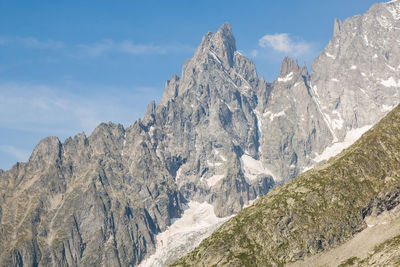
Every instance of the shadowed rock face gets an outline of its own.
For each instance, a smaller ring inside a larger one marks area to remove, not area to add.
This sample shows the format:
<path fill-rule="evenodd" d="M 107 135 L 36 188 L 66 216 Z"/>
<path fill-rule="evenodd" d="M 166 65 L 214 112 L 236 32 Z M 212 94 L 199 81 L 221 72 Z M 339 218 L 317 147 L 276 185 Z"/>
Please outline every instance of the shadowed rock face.
<path fill-rule="evenodd" d="M 112 123 L 104 123 L 98 126 L 89 137 L 79 134 L 62 143 L 55 137 L 46 138 L 37 145 L 28 163 L 18 163 L 10 170 L 0 174 L 0 263 L 26 265 L 136 265 L 155 250 L 155 236 L 166 229 L 173 219 L 181 216 L 184 204 L 190 201 L 209 202 L 218 216 L 223 217 L 239 212 L 249 201 L 265 194 L 273 187 L 297 176 L 304 168 L 314 164 L 315 153 L 320 153 L 334 141 L 342 141 L 346 131 L 374 123 L 399 100 L 393 97 L 393 88 L 389 86 L 390 78 L 370 75 L 367 81 L 361 72 L 351 72 L 340 66 L 369 64 L 363 56 L 353 56 L 361 53 L 357 42 L 363 36 L 361 31 L 352 32 L 350 24 L 361 19 L 357 17 L 342 22 L 336 22 L 334 38 L 314 64 L 310 76 L 305 66 L 300 67 L 292 58 L 284 58 L 279 77 L 272 84 L 258 77 L 253 62 L 238 52 L 230 25 L 225 23 L 216 33 L 207 33 L 193 56 L 183 64 L 181 77 L 174 75 L 166 84 L 160 104 L 150 103 L 143 119 L 126 128 Z M 373 37 L 373 42 L 385 44 L 383 48 L 376 45 L 368 47 L 369 55 L 379 54 L 379 64 L 383 66 L 389 58 L 393 65 L 398 59 L 397 50 L 381 40 L 390 40 L 395 43 L 396 26 L 385 31 L 386 24 L 365 24 L 382 33 Z M 353 102 L 358 97 L 353 84 L 356 79 L 367 95 L 371 95 L 369 89 L 382 92 L 366 102 Z M 381 14 L 387 6 L 377 4 L 365 15 L 378 20 L 374 14 Z M 323 56 L 330 49 L 336 49 L 336 43 L 341 47 L 334 63 Z M 375 102 L 368 109 L 373 116 L 361 116 L 362 106 L 369 106 L 370 101 Z M 341 79 L 338 87 L 334 86 L 332 73 L 348 78 Z M 375 79 L 375 87 L 367 87 L 371 79 Z M 335 116 L 341 115 L 342 123 Z M 390 19 L 391 25 L 398 22 Z"/>

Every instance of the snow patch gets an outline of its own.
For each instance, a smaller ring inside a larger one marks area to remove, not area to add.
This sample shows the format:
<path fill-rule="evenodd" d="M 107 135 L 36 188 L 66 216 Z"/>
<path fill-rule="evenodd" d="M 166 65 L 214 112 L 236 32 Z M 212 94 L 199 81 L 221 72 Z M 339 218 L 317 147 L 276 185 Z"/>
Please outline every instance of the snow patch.
<path fill-rule="evenodd" d="M 310 165 L 312 166 L 307 166 L 302 169 L 301 172 L 302 173 L 303 173 L 315 167 L 313 166 L 315 165 Z"/>
<path fill-rule="evenodd" d="M 313 160 L 318 163 L 327 160 L 332 157 L 337 155 L 338 154 L 344 149 L 350 146 L 351 145 L 358 139 L 362 136 L 362 134 L 369 130 L 372 126 L 373 125 L 368 125 L 363 127 L 355 129 L 350 130 L 346 135 L 343 142 L 337 142 L 328 147 L 320 154 L 316 154 L 315 158 Z"/>
<path fill-rule="evenodd" d="M 215 154 L 220 157 L 222 161 L 226 162 L 228 160 L 222 155 L 220 155 L 220 151 L 219 150 L 215 150 Z"/>
<path fill-rule="evenodd" d="M 381 84 L 385 86 L 386 87 L 400 87 L 400 81 L 398 82 L 397 83 L 393 77 L 390 77 L 386 80 L 381 80 Z"/>
<path fill-rule="evenodd" d="M 387 112 L 388 112 L 394 108 L 394 106 L 382 105 L 381 110 L 381 111 L 386 113 Z"/>
<path fill-rule="evenodd" d="M 386 63 L 385 64 L 390 70 L 395 71 L 396 71 L 396 68 L 395 68 L 391 66 Z"/>
<path fill-rule="evenodd" d="M 337 58 L 333 55 L 327 52 L 325 52 L 325 55 L 330 58 L 335 59 Z"/>
<path fill-rule="evenodd" d="M 286 109 L 284 110 L 283 110 L 277 113 L 273 113 L 270 111 L 267 112 L 263 114 L 263 117 L 269 116 L 270 121 L 272 121 L 277 117 L 285 116 Z"/>
<path fill-rule="evenodd" d="M 332 128 L 335 129 L 342 129 L 344 122 L 344 121 L 341 116 L 339 112 L 336 110 L 332 111 L 332 113 L 336 115 L 338 117 L 337 119 L 333 119 L 332 122 Z"/>
<path fill-rule="evenodd" d="M 244 154 L 240 159 L 241 167 L 242 171 L 244 174 L 245 178 L 249 180 L 249 182 L 256 180 L 258 177 L 258 175 L 269 175 L 273 177 L 275 181 L 276 180 L 276 176 L 268 169 L 264 167 L 260 161 L 253 158 L 248 155 Z"/>
<path fill-rule="evenodd" d="M 223 64 L 221 60 L 219 58 L 215 53 L 214 51 L 210 50 L 209 50 L 214 59 L 218 62 L 218 63 Z"/>
<path fill-rule="evenodd" d="M 192 250 L 199 245 L 201 241 L 211 235 L 219 226 L 230 218 L 230 217 L 219 218 L 215 215 L 213 206 L 206 202 L 202 203 L 191 201 L 188 205 L 188 209 L 185 210 L 181 218 L 177 219 L 167 230 L 161 233 L 156 236 L 156 252 L 139 265 L 141 267 L 153 267 L 166 266 Z"/>
<path fill-rule="evenodd" d="M 365 43 L 368 47 L 369 44 L 369 41 L 367 35 L 364 34 L 363 38 L 364 38 Z"/>
<path fill-rule="evenodd" d="M 293 72 L 290 72 L 288 75 L 282 78 L 278 78 L 277 81 L 280 82 L 287 82 L 291 80 L 292 80 L 293 76 Z"/>
<path fill-rule="evenodd" d="M 223 155 L 220 155 L 221 161 L 222 159 L 225 163 L 227 160 Z"/>
<path fill-rule="evenodd" d="M 366 93 L 366 91 L 361 88 L 359 88 L 361 92 L 369 98 L 371 97 Z"/>
<path fill-rule="evenodd" d="M 399 5 L 395 5 L 391 4 L 393 5 L 386 5 L 387 10 L 390 12 L 395 20 L 399 20 L 400 18 L 400 7 Z M 389 1 L 391 2 L 387 2 L 390 3 L 395 3 L 398 1 Z"/>
<path fill-rule="evenodd" d="M 215 175 L 211 176 L 211 177 L 207 179 L 207 182 L 208 186 L 212 187 L 213 186 L 216 184 L 226 176 L 224 175 Z"/>

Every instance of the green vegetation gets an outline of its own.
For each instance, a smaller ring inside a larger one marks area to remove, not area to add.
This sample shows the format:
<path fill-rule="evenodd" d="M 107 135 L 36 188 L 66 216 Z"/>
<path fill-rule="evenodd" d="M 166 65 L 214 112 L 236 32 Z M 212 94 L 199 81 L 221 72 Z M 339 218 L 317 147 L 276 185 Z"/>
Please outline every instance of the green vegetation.
<path fill-rule="evenodd" d="M 350 239 L 355 234 L 366 227 L 363 216 L 363 212 L 378 194 L 388 192 L 400 185 L 400 106 L 395 109 L 350 147 L 324 164 L 302 174 L 292 181 L 285 185 L 272 191 L 266 196 L 257 200 L 251 207 L 245 209 L 218 229 L 215 233 L 205 240 L 192 252 L 176 262 L 171 266 L 247 266 L 251 265 L 264 266 L 274 266 L 298 260 L 308 255 L 312 255 L 336 246 Z M 349 265 L 358 259 L 352 258 L 343 263 Z"/>
<path fill-rule="evenodd" d="M 343 267 L 355 265 L 354 264 L 358 261 L 360 260 L 356 257 L 352 257 L 346 260 L 342 263 L 339 265 L 337 266 L 339 267 Z"/>

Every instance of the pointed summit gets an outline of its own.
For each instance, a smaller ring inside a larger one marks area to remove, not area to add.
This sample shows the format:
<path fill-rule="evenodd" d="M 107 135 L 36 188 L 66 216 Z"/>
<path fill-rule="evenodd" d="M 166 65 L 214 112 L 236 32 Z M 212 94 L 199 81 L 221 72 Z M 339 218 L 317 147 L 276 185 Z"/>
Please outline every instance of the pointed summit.
<path fill-rule="evenodd" d="M 143 119 L 143 123 L 148 126 L 153 124 L 154 122 L 156 109 L 156 105 L 154 99 L 147 107 L 144 118 Z"/>
<path fill-rule="evenodd" d="M 225 68 L 229 68 L 233 66 L 233 57 L 236 50 L 236 42 L 234 36 L 233 36 L 231 27 L 228 23 L 224 23 L 216 33 L 209 32 L 204 36 L 202 41 L 200 45 L 197 49 L 194 58 L 200 57 L 205 54 L 212 53 L 219 58 L 222 62 Z"/>
<path fill-rule="evenodd" d="M 286 56 L 283 60 L 281 66 L 280 72 L 280 76 L 285 76 L 289 74 L 291 72 L 298 72 L 300 69 L 297 59 L 295 60 L 291 57 Z"/>
<path fill-rule="evenodd" d="M 226 22 L 227 23 L 224 23 L 213 37 L 211 49 L 225 62 L 229 64 L 231 68 L 233 64 L 233 57 L 234 53 L 236 50 L 236 42 L 234 37 L 232 33 L 232 30 L 230 24 Z"/>
<path fill-rule="evenodd" d="M 333 33 L 334 37 L 338 36 L 340 33 L 342 23 L 340 19 L 335 18 L 334 23 L 334 31 Z"/>
<path fill-rule="evenodd" d="M 235 38 L 234 38 L 230 24 L 227 22 L 225 22 L 220 28 L 217 32 L 216 34 L 225 44 L 229 44 L 229 46 L 232 46 L 233 50 L 236 50 Z"/>

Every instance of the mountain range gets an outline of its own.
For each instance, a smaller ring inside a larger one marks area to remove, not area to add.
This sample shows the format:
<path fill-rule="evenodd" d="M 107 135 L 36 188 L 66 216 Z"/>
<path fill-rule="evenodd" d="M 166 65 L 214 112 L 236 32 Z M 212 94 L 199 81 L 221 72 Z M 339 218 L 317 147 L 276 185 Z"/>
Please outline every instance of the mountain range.
<path fill-rule="evenodd" d="M 255 199 L 266 194 L 273 188 L 283 185 L 305 171 L 335 155 L 351 144 L 399 103 L 400 67 L 399 39 L 400 31 L 400 1 L 374 4 L 365 14 L 334 22 L 334 36 L 313 64 L 309 73 L 306 66 L 299 66 L 296 60 L 287 57 L 283 60 L 279 77 L 274 82 L 268 82 L 258 76 L 253 62 L 236 50 L 236 43 L 230 26 L 227 22 L 215 33 L 207 33 L 191 58 L 184 63 L 180 77 L 175 75 L 167 82 L 160 103 L 153 102 L 148 105 L 145 116 L 126 128 L 116 123 L 102 123 L 87 137 L 83 132 L 61 143 L 57 137 L 46 137 L 36 146 L 28 162 L 15 164 L 10 170 L 0 173 L 0 263 L 4 265 L 59 265 L 66 266 L 89 265 L 124 266 L 169 264 L 191 250 L 231 216 L 238 213 Z M 181 223 L 186 230 L 177 235 L 169 230 Z M 345 237 L 355 233 L 346 228 Z"/>

